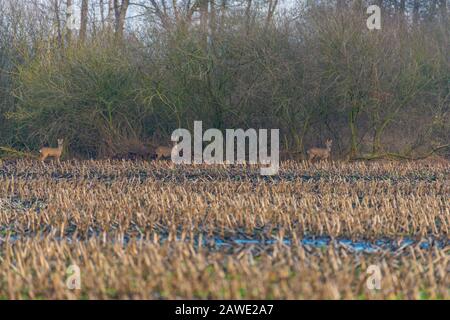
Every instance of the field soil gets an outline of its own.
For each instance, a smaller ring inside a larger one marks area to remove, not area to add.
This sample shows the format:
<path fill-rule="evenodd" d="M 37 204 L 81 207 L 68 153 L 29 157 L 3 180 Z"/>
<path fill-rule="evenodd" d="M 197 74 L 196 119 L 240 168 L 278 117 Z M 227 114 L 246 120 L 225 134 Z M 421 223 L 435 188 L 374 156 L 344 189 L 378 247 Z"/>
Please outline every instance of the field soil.
<path fill-rule="evenodd" d="M 450 164 L 443 162 L 400 162 L 314 163 L 287 161 L 282 164 L 278 176 L 262 177 L 257 166 L 177 166 L 167 161 L 140 162 L 124 161 L 65 161 L 60 164 L 19 160 L 0 163 L 0 298 L 13 299 L 258 299 L 449 299 Z M 80 289 L 72 289 L 69 283 L 79 270 Z M 372 287 L 374 276 L 380 276 L 379 286 Z"/>

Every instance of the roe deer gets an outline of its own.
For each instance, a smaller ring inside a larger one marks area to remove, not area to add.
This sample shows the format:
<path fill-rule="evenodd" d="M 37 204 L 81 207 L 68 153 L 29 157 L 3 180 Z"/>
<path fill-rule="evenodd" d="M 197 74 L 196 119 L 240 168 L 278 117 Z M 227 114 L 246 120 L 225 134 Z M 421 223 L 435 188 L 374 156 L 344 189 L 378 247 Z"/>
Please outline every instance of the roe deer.
<path fill-rule="evenodd" d="M 172 149 L 173 148 L 162 146 L 160 146 L 156 148 L 155 153 L 157 158 L 156 159 L 156 160 L 160 160 L 162 158 L 167 158 L 171 157 Z"/>
<path fill-rule="evenodd" d="M 62 154 L 63 148 L 64 139 L 58 139 L 58 147 L 56 148 L 50 148 L 46 147 L 41 149 L 40 151 L 41 155 L 40 159 L 43 163 L 48 157 L 52 157 L 54 158 L 59 162 L 60 162 L 60 158 Z"/>
<path fill-rule="evenodd" d="M 307 153 L 309 157 L 309 161 L 311 161 L 317 158 L 319 159 L 326 160 L 330 158 L 332 142 L 332 140 L 327 140 L 326 143 L 326 148 L 312 148 L 307 151 Z"/>

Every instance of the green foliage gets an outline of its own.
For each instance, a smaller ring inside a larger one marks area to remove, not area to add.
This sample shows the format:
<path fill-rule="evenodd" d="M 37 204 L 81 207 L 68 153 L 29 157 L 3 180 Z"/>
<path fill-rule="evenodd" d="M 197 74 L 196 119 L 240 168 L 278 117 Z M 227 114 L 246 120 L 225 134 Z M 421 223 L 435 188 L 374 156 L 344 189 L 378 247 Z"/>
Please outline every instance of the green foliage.
<path fill-rule="evenodd" d="M 138 91 L 142 84 L 141 70 L 128 58 L 126 50 L 114 47 L 94 46 L 68 49 L 62 52 L 56 51 L 44 52 L 26 64 L 18 68 L 16 95 L 18 102 L 18 109 L 9 114 L 9 118 L 17 123 L 18 128 L 37 144 L 54 140 L 58 137 L 64 137 L 74 149 L 83 154 L 95 156 L 109 151 L 110 143 L 121 136 L 137 136 L 143 129 L 142 122 L 150 113 L 139 100 Z"/>
<path fill-rule="evenodd" d="M 180 127 L 191 129 L 195 120 L 202 120 L 205 127 L 226 128 L 281 128 L 282 147 L 295 152 L 303 152 L 312 145 L 320 145 L 328 138 L 334 138 L 337 153 L 376 158 L 389 154 L 413 155 L 425 153 L 434 147 L 445 144 L 449 137 L 450 67 L 448 63 L 448 34 L 443 29 L 425 24 L 411 28 L 401 21 L 385 18 L 382 31 L 368 31 L 358 10 L 348 10 L 338 13 L 325 5 L 303 9 L 301 18 L 294 21 L 280 19 L 277 24 L 266 26 L 263 20 L 257 18 L 249 24 L 239 15 L 223 18 L 207 37 L 201 30 L 180 27 L 170 31 L 149 30 L 149 35 L 123 43 L 93 37 L 89 43 L 61 48 L 52 43 L 37 46 L 23 55 L 14 72 L 13 107 L 0 109 L 6 118 L 8 136 L 2 139 L 35 150 L 44 144 L 55 144 L 57 137 L 64 137 L 69 143 L 69 149 L 73 154 L 88 157 L 112 156 L 132 141 L 142 144 L 155 140 L 168 145 L 171 132 Z"/>

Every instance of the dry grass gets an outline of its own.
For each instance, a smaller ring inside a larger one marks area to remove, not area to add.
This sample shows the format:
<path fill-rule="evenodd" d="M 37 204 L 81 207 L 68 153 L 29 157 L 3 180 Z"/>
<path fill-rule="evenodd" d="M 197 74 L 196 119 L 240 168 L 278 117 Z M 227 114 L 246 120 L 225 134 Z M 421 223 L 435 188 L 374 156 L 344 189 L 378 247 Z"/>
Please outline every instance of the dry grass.
<path fill-rule="evenodd" d="M 0 297 L 11 298 L 305 298 L 449 298 L 448 234 L 450 229 L 449 185 L 450 167 L 447 163 L 320 163 L 316 164 L 285 162 L 277 177 L 261 177 L 257 167 L 175 166 L 168 162 L 67 162 L 43 165 L 32 161 L 19 161 L 0 164 Z M 298 240 L 311 235 L 373 240 L 383 238 L 399 239 L 405 237 L 416 239 L 432 238 L 443 242 L 444 246 L 422 249 L 418 245 L 374 253 L 356 253 L 341 247 L 313 248 L 298 245 Z M 244 238 L 257 239 L 289 239 L 294 244 L 216 246 L 215 239 Z M 369 264 L 380 265 L 383 275 L 382 290 L 370 291 L 365 287 L 366 269 Z M 71 264 L 78 264 L 82 273 L 82 291 L 70 291 L 65 286 L 66 268 Z"/>

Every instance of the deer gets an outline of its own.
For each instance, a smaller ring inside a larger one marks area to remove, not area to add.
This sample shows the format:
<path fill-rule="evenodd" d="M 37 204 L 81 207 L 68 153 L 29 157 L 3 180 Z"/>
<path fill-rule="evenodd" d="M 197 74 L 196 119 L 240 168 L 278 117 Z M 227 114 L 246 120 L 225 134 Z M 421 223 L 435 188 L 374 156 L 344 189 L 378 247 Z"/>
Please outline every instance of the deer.
<path fill-rule="evenodd" d="M 58 139 L 58 147 L 56 148 L 51 148 L 45 147 L 43 148 L 39 151 L 41 155 L 40 160 L 42 162 L 44 162 L 48 157 L 52 157 L 56 159 L 59 163 L 60 162 L 60 158 L 62 154 L 63 150 L 63 146 L 64 140 L 62 139 Z"/>
<path fill-rule="evenodd" d="M 155 159 L 159 160 L 164 157 L 165 158 L 170 157 L 171 155 L 172 150 L 170 147 L 160 146 L 158 147 L 157 147 L 155 151 L 156 155 L 157 158 Z"/>
<path fill-rule="evenodd" d="M 172 147 L 163 146 L 159 145 L 161 146 L 156 147 L 154 154 L 156 155 L 156 160 L 160 160 L 162 158 L 171 158 L 172 152 L 173 150 L 177 150 L 175 151 L 178 152 L 181 150 L 179 145 L 175 145 L 172 149 Z"/>
<path fill-rule="evenodd" d="M 167 158 L 171 157 L 172 152 L 172 148 L 164 146 L 160 146 L 156 148 L 155 152 L 156 156 L 156 160 L 160 160 L 162 158 Z"/>
<path fill-rule="evenodd" d="M 309 161 L 311 161 L 317 158 L 323 160 L 327 160 L 329 159 L 331 154 L 332 140 L 327 140 L 326 143 L 326 148 L 312 148 L 307 151 L 307 153 L 309 157 Z"/>

